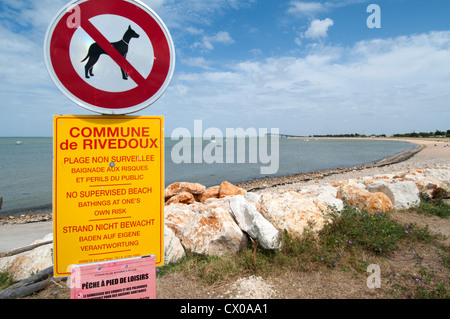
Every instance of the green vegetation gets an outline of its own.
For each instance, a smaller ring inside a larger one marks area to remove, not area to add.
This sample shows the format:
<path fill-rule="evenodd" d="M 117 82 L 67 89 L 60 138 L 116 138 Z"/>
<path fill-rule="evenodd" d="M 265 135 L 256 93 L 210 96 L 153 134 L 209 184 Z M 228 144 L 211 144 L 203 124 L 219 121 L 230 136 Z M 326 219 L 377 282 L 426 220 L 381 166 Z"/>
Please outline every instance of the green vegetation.
<path fill-rule="evenodd" d="M 450 130 L 444 131 L 437 130 L 434 132 L 421 132 L 417 133 L 415 132 L 403 134 L 394 134 L 394 137 L 424 137 L 428 138 L 433 137 L 450 137 Z"/>
<path fill-rule="evenodd" d="M 0 272 L 0 290 L 2 290 L 10 286 L 14 283 L 12 277 L 9 272 Z"/>
<path fill-rule="evenodd" d="M 443 199 L 446 195 L 446 192 L 443 190 L 434 194 L 433 198 L 429 196 L 421 194 L 421 201 L 417 211 L 420 214 L 437 216 L 443 218 L 449 218 L 450 214 L 450 205 L 446 204 Z"/>
<path fill-rule="evenodd" d="M 363 137 L 386 137 L 386 135 L 385 134 L 377 135 L 372 135 L 368 136 L 364 134 L 355 133 L 352 133 L 348 134 L 334 134 L 318 135 L 314 135 L 309 137 L 327 137 L 344 138 Z"/>
<path fill-rule="evenodd" d="M 406 138 L 437 138 L 450 137 L 450 130 L 444 131 L 437 130 L 434 132 L 423 132 L 415 133 L 417 132 L 398 134 L 394 134 L 393 137 Z M 312 137 L 332 137 L 339 138 L 360 137 L 386 137 L 386 134 L 373 134 L 369 135 L 356 133 L 348 133 L 346 134 L 335 134 L 315 135 L 309 136 Z"/>
<path fill-rule="evenodd" d="M 332 250 L 353 250 L 355 245 L 359 248 L 380 255 L 386 255 L 392 253 L 398 248 L 401 241 L 427 240 L 431 240 L 432 238 L 427 229 L 420 229 L 413 223 L 403 225 L 391 219 L 389 213 L 379 212 L 372 214 L 364 211 L 360 212 L 347 206 L 340 216 L 334 216 L 332 223 L 321 232 L 321 241 Z"/>

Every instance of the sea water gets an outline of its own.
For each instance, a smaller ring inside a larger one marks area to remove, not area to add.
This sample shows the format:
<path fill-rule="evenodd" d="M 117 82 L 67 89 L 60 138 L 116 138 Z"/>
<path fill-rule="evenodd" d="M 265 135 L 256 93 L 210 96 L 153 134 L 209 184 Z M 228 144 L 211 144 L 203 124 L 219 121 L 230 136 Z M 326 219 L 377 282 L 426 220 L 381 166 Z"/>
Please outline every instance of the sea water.
<path fill-rule="evenodd" d="M 204 161 L 197 163 L 192 160 L 176 164 L 172 158 L 172 150 L 180 141 L 165 138 L 165 186 L 174 182 L 183 181 L 200 183 L 206 186 L 218 185 L 224 180 L 234 183 L 267 177 L 272 177 L 369 164 L 413 148 L 415 144 L 399 141 L 360 139 L 319 139 L 311 138 L 279 139 L 279 146 L 278 171 L 271 175 L 261 175 L 261 168 L 264 164 L 259 162 L 251 164 L 248 159 L 243 161 L 232 160 L 209 164 Z M 0 141 L 0 197 L 4 197 L 0 215 L 16 215 L 44 208 L 51 208 L 52 198 L 52 177 L 53 139 L 46 137 L 2 137 Z M 223 145 L 215 145 L 216 150 L 222 146 L 225 157 L 226 143 L 231 142 L 223 140 Z M 245 142 L 247 153 L 250 148 L 251 138 L 246 138 Z M 211 141 L 201 140 L 203 150 Z M 268 141 L 268 155 L 271 155 L 270 144 Z M 236 139 L 235 146 L 240 143 Z"/>

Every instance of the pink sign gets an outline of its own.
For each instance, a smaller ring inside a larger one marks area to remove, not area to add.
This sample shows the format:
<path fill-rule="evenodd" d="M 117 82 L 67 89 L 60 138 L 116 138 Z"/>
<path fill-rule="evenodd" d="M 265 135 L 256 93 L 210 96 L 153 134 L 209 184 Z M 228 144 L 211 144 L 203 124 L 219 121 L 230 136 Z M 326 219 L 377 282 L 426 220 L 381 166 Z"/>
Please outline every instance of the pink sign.
<path fill-rule="evenodd" d="M 156 278 L 156 260 L 154 256 L 131 258 L 99 263 L 72 265 L 71 270 L 71 299 L 156 299 L 156 286 L 155 282 Z"/>

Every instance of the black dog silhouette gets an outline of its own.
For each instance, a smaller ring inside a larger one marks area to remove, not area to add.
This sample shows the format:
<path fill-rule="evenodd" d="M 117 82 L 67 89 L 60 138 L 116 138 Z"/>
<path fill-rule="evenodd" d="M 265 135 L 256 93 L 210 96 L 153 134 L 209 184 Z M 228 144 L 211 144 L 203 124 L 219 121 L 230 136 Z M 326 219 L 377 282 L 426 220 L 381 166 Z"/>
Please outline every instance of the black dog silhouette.
<path fill-rule="evenodd" d="M 93 67 L 98 60 L 101 54 L 108 54 L 96 43 L 94 43 L 89 47 L 87 56 L 80 62 L 84 62 L 88 57 L 89 59 L 85 66 L 85 77 L 90 79 L 90 76 L 94 76 L 93 71 Z M 139 38 L 139 34 L 138 34 L 129 26 L 122 39 L 119 41 L 110 44 L 125 58 L 126 57 L 128 50 L 129 43 L 132 38 Z M 129 79 L 127 74 L 122 68 L 121 70 L 123 79 L 125 80 Z"/>

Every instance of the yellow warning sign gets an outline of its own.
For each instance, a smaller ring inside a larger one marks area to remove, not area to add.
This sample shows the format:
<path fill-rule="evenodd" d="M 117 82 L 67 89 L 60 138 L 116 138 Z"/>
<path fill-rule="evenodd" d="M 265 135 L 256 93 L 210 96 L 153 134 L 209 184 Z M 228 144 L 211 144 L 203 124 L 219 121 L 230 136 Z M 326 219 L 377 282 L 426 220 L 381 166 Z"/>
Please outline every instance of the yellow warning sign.
<path fill-rule="evenodd" d="M 164 148 L 163 117 L 131 116 L 54 116 L 53 203 L 54 259 L 54 276 L 69 276 L 71 264 L 80 264 L 148 255 L 155 255 L 157 266 L 163 265 L 164 250 L 163 245 L 164 209 L 163 193 L 164 187 Z"/>

